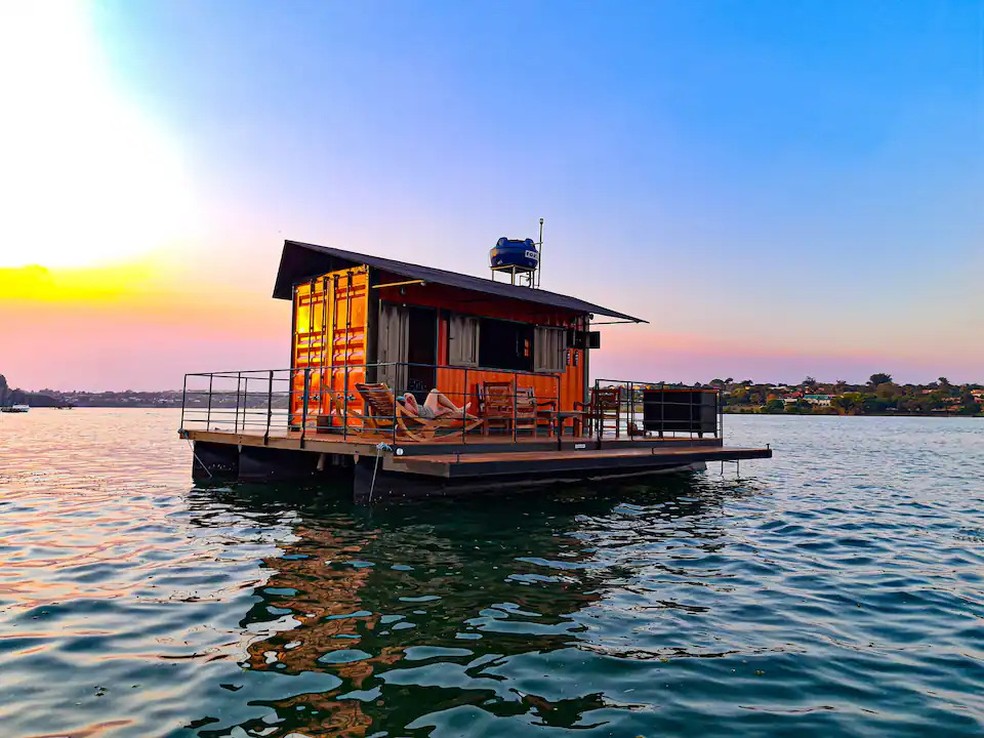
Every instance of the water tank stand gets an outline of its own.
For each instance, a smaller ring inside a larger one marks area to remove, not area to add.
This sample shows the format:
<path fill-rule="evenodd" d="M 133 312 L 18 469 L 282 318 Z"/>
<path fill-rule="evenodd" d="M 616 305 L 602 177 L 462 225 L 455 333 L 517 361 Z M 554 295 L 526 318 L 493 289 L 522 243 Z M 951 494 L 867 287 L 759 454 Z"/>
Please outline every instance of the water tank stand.
<path fill-rule="evenodd" d="M 492 268 L 492 279 L 494 282 L 496 273 L 503 272 L 509 274 L 510 278 L 510 283 L 515 286 L 516 282 L 516 278 L 517 274 L 526 276 L 532 287 L 535 276 L 535 272 L 527 269 L 514 266 L 507 267 Z"/>

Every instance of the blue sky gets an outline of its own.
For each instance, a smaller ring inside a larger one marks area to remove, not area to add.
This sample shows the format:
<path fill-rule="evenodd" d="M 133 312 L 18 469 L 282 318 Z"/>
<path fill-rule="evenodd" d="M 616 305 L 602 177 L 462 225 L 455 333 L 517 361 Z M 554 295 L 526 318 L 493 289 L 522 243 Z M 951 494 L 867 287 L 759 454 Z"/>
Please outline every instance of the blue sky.
<path fill-rule="evenodd" d="M 547 218 L 543 285 L 650 318 L 649 328 L 616 328 L 598 359 L 602 368 L 688 381 L 722 375 L 798 381 L 805 373 L 859 380 L 884 369 L 903 379 L 984 381 L 984 2 L 659 2 L 634 3 L 102 2 L 87 7 L 101 70 L 113 91 L 154 123 L 178 153 L 200 215 L 182 243 L 187 271 L 216 273 L 267 300 L 283 237 L 313 241 L 484 274 L 486 251 L 499 235 L 534 236 L 538 216 Z"/>

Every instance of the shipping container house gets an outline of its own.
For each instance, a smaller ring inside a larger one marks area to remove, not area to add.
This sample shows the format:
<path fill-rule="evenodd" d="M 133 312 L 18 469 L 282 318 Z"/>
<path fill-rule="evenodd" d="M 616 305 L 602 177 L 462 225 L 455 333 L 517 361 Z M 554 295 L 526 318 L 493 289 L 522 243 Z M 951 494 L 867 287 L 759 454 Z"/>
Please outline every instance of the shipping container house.
<path fill-rule="evenodd" d="M 645 321 L 611 309 L 552 292 L 342 250 L 288 241 L 285 245 L 273 297 L 293 301 L 291 365 L 293 372 L 292 416 L 300 415 L 304 396 L 308 402 L 307 417 L 348 416 L 342 407 L 346 402 L 358 414 L 362 408 L 356 384 L 383 381 L 397 393 L 412 392 L 421 401 L 435 387 L 459 405 L 480 406 L 479 389 L 487 382 L 514 382 L 518 389 L 531 389 L 538 401 L 555 400 L 559 410 L 574 410 L 575 404 L 587 401 L 591 346 L 600 347 L 600 334 L 589 327 L 594 316 L 634 323 Z"/>

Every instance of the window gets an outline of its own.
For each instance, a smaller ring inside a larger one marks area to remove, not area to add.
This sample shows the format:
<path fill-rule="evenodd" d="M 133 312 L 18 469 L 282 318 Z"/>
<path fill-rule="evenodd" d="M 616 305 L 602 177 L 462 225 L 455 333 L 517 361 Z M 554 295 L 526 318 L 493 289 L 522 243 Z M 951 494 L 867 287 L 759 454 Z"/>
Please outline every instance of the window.
<path fill-rule="evenodd" d="M 450 366 L 478 366 L 479 360 L 479 319 L 473 317 L 451 314 L 449 322 L 449 349 L 448 353 Z"/>
<path fill-rule="evenodd" d="M 537 326 L 535 331 L 534 354 L 534 371 L 543 372 L 562 373 L 565 369 L 566 331 L 562 329 L 543 326 Z"/>
<path fill-rule="evenodd" d="M 533 327 L 526 324 L 494 319 L 479 318 L 478 358 L 480 367 L 525 371 L 532 371 L 533 367 L 532 347 L 533 337 Z"/>

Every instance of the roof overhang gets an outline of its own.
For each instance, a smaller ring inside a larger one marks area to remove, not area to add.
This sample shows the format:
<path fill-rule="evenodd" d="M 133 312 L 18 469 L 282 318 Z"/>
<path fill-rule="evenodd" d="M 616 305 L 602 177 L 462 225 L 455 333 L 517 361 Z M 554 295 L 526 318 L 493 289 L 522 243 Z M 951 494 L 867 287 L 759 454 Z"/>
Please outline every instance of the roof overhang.
<path fill-rule="evenodd" d="M 580 299 L 544 290 L 494 281 L 488 279 L 380 257 L 295 241 L 285 240 L 273 294 L 276 299 L 293 299 L 293 285 L 332 271 L 364 265 L 412 280 L 444 285 L 503 298 L 552 307 L 577 313 L 598 315 L 635 323 L 646 323 L 647 321 Z"/>

